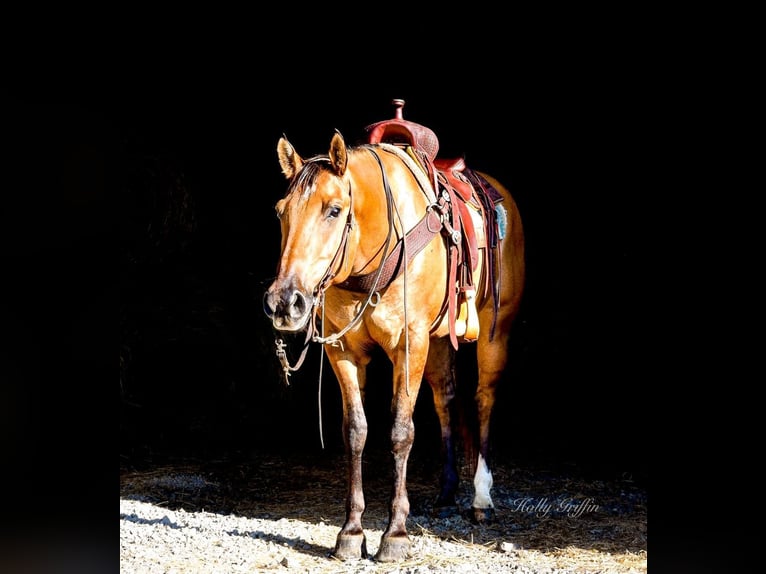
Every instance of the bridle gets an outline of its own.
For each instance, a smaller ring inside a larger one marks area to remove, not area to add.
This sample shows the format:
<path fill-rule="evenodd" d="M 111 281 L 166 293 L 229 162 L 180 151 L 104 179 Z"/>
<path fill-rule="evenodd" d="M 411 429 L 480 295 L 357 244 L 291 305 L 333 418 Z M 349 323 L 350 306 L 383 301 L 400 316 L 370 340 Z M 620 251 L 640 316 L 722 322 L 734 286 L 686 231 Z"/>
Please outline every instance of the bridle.
<path fill-rule="evenodd" d="M 367 308 L 376 305 L 380 297 L 378 285 L 385 266 L 382 261 L 375 272 L 373 280 L 366 297 L 353 319 L 341 331 L 327 336 L 323 335 L 324 323 L 322 319 L 322 331 L 320 335 L 316 323 L 318 310 L 321 306 L 321 315 L 324 320 L 325 292 L 343 266 L 347 256 L 349 235 L 354 225 L 353 194 L 350 181 L 348 191 L 350 200 L 348 213 L 338 248 L 322 278 L 317 285 L 312 295 L 312 304 L 311 317 L 307 327 L 303 348 L 295 365 L 290 365 L 285 352 L 286 345 L 280 337 L 275 341 L 277 348 L 276 354 L 280 361 L 287 381 L 291 372 L 297 371 L 302 365 L 305 359 L 310 342 L 323 344 L 342 345 L 340 340 L 347 332 L 358 324 Z M 388 230 L 382 251 L 387 254 L 394 234 L 394 206 L 393 195 L 387 175 L 381 160 L 377 153 L 370 148 L 369 150 L 380 165 L 387 207 Z"/>
<path fill-rule="evenodd" d="M 405 371 L 406 391 L 409 396 L 409 334 L 407 328 L 407 264 L 421 250 L 441 231 L 446 229 L 448 233 L 454 233 L 444 217 L 449 208 L 449 198 L 445 195 L 436 203 L 431 203 L 426 210 L 426 215 L 409 231 L 405 232 L 402 220 L 394 201 L 389 181 L 382 160 L 372 147 L 366 147 L 376 160 L 381 170 L 384 192 L 386 197 L 388 230 L 382 251 L 385 255 L 377 269 L 356 284 L 346 279 L 338 287 L 357 291 L 359 286 L 364 285 L 368 294 L 354 317 L 342 330 L 328 336 L 324 334 L 324 316 L 325 292 L 344 265 L 348 252 L 348 240 L 354 225 L 353 192 L 349 181 L 349 209 L 339 245 L 328 267 L 313 293 L 311 316 L 306 329 L 306 337 L 299 357 L 294 365 L 290 365 L 285 349 L 286 345 L 280 337 L 275 341 L 277 349 L 276 353 L 282 366 L 287 384 L 291 373 L 296 371 L 303 365 L 311 341 L 322 344 L 321 350 L 318 392 L 320 441 L 324 447 L 322 428 L 321 405 L 321 391 L 324 344 L 342 345 L 341 337 L 358 324 L 369 306 L 376 306 L 380 298 L 380 281 L 385 272 L 384 287 L 398 275 L 393 269 L 399 267 L 398 262 L 402 263 L 400 271 L 403 275 L 405 336 Z M 394 251 L 389 250 L 395 229 L 394 218 L 395 210 L 399 219 L 402 230 L 402 236 Z M 412 253 L 408 252 L 407 238 L 411 234 L 415 245 Z M 316 321 L 320 307 L 322 330 L 319 334 Z M 424 186 L 416 176 L 419 187 Z"/>

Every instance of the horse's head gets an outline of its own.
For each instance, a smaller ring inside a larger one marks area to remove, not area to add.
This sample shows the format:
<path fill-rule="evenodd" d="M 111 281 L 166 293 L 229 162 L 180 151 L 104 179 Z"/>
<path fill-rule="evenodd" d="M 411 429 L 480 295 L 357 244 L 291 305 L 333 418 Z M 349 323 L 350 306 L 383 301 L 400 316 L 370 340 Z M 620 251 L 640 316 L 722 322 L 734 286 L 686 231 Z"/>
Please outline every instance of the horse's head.
<path fill-rule="evenodd" d="M 351 199 L 348 180 L 344 177 L 347 167 L 347 149 L 342 136 L 337 131 L 332 139 L 328 155 L 303 160 L 284 136 L 279 139 L 277 150 L 280 166 L 289 183 L 286 195 L 276 205 L 276 212 L 281 224 L 281 253 L 276 278 L 264 295 L 264 310 L 277 330 L 296 332 L 305 328 L 314 309 L 315 299 L 344 264 L 343 253 L 351 216 Z"/>

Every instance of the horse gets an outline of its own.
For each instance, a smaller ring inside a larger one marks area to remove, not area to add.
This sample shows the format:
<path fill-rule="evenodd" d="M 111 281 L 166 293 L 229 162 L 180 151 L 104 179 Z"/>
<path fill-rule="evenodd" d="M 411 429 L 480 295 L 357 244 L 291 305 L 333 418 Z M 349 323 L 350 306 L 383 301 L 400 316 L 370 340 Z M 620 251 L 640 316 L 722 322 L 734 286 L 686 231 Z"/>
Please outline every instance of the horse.
<path fill-rule="evenodd" d="M 283 134 L 277 145 L 278 161 L 289 187 L 275 207 L 281 228 L 281 248 L 276 277 L 263 294 L 263 308 L 277 333 L 307 334 L 306 342 L 320 342 L 340 386 L 343 417 L 342 426 L 347 465 L 345 519 L 330 555 L 341 560 L 369 557 L 362 522 L 365 504 L 362 482 L 362 457 L 368 430 L 364 406 L 366 370 L 375 348 L 381 348 L 393 366 L 390 440 L 393 460 L 393 481 L 389 504 L 389 519 L 374 559 L 381 562 L 397 562 L 412 556 L 406 524 L 410 509 L 406 487 L 407 465 L 415 434 L 413 414 L 422 379 L 430 385 L 441 430 L 443 466 L 435 509 L 455 508 L 459 480 L 455 450 L 459 438 L 454 431 L 456 394 L 455 361 L 457 349 L 475 343 L 478 371 L 475 400 L 478 429 L 472 504 L 473 520 L 480 522 L 493 519 L 489 454 L 490 421 L 497 388 L 508 360 L 510 328 L 519 310 L 524 281 L 524 236 L 519 211 L 509 191 L 491 175 L 470 170 L 475 185 L 497 190 L 496 201 L 487 203 L 492 229 L 481 229 L 476 266 L 461 281 L 454 269 L 466 268 L 467 257 L 458 258 L 461 236 L 456 203 L 462 201 L 446 183 L 432 157 L 413 152 L 412 142 L 376 141 L 347 146 L 343 135 L 336 129 L 327 153 L 304 159 Z M 279 349 L 287 375 L 293 368 Z M 461 290 L 467 285 L 473 288 L 470 299 Z"/>

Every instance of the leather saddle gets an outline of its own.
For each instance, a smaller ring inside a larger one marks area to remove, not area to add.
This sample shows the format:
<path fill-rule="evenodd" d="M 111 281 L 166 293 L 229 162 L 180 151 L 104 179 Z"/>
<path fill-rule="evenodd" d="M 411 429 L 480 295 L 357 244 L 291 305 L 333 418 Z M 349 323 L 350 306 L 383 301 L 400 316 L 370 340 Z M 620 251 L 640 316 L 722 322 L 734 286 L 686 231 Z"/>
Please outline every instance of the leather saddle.
<path fill-rule="evenodd" d="M 496 289 L 496 258 L 493 253 L 497 243 L 497 224 L 495 206 L 503 198 L 489 182 L 466 166 L 464 158 L 437 158 L 439 146 L 438 139 L 432 129 L 403 119 L 404 100 L 396 99 L 392 102 L 395 107 L 395 117 L 366 127 L 368 144 L 387 143 L 409 148 L 410 154 L 420 165 L 434 184 L 435 194 L 447 194 L 450 211 L 448 235 L 450 239 L 450 282 L 455 285 L 455 290 L 450 290 L 440 317 L 446 312 L 450 318 L 450 334 L 453 346 L 457 348 L 459 339 L 465 342 L 475 341 L 480 333 L 476 304 L 477 286 L 484 294 L 492 286 L 496 313 L 498 301 Z M 481 275 L 481 286 L 474 285 L 473 275 L 480 262 L 482 248 L 484 252 L 485 268 Z M 458 300 L 461 308 L 456 312 Z"/>

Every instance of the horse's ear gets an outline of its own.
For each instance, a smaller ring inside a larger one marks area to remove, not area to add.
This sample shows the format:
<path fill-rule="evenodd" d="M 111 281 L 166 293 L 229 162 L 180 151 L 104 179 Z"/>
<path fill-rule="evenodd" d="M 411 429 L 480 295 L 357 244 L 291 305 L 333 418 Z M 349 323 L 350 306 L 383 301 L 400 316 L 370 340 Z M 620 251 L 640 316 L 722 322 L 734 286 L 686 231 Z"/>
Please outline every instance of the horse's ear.
<path fill-rule="evenodd" d="M 332 139 L 330 147 L 329 155 L 333 169 L 337 176 L 341 176 L 344 174 L 347 166 L 347 149 L 343 137 L 337 129 Z"/>
<path fill-rule="evenodd" d="M 303 165 L 303 160 L 297 153 L 284 135 L 279 140 L 277 150 L 279 162 L 283 173 L 288 180 L 292 179 L 301 168 Z"/>

